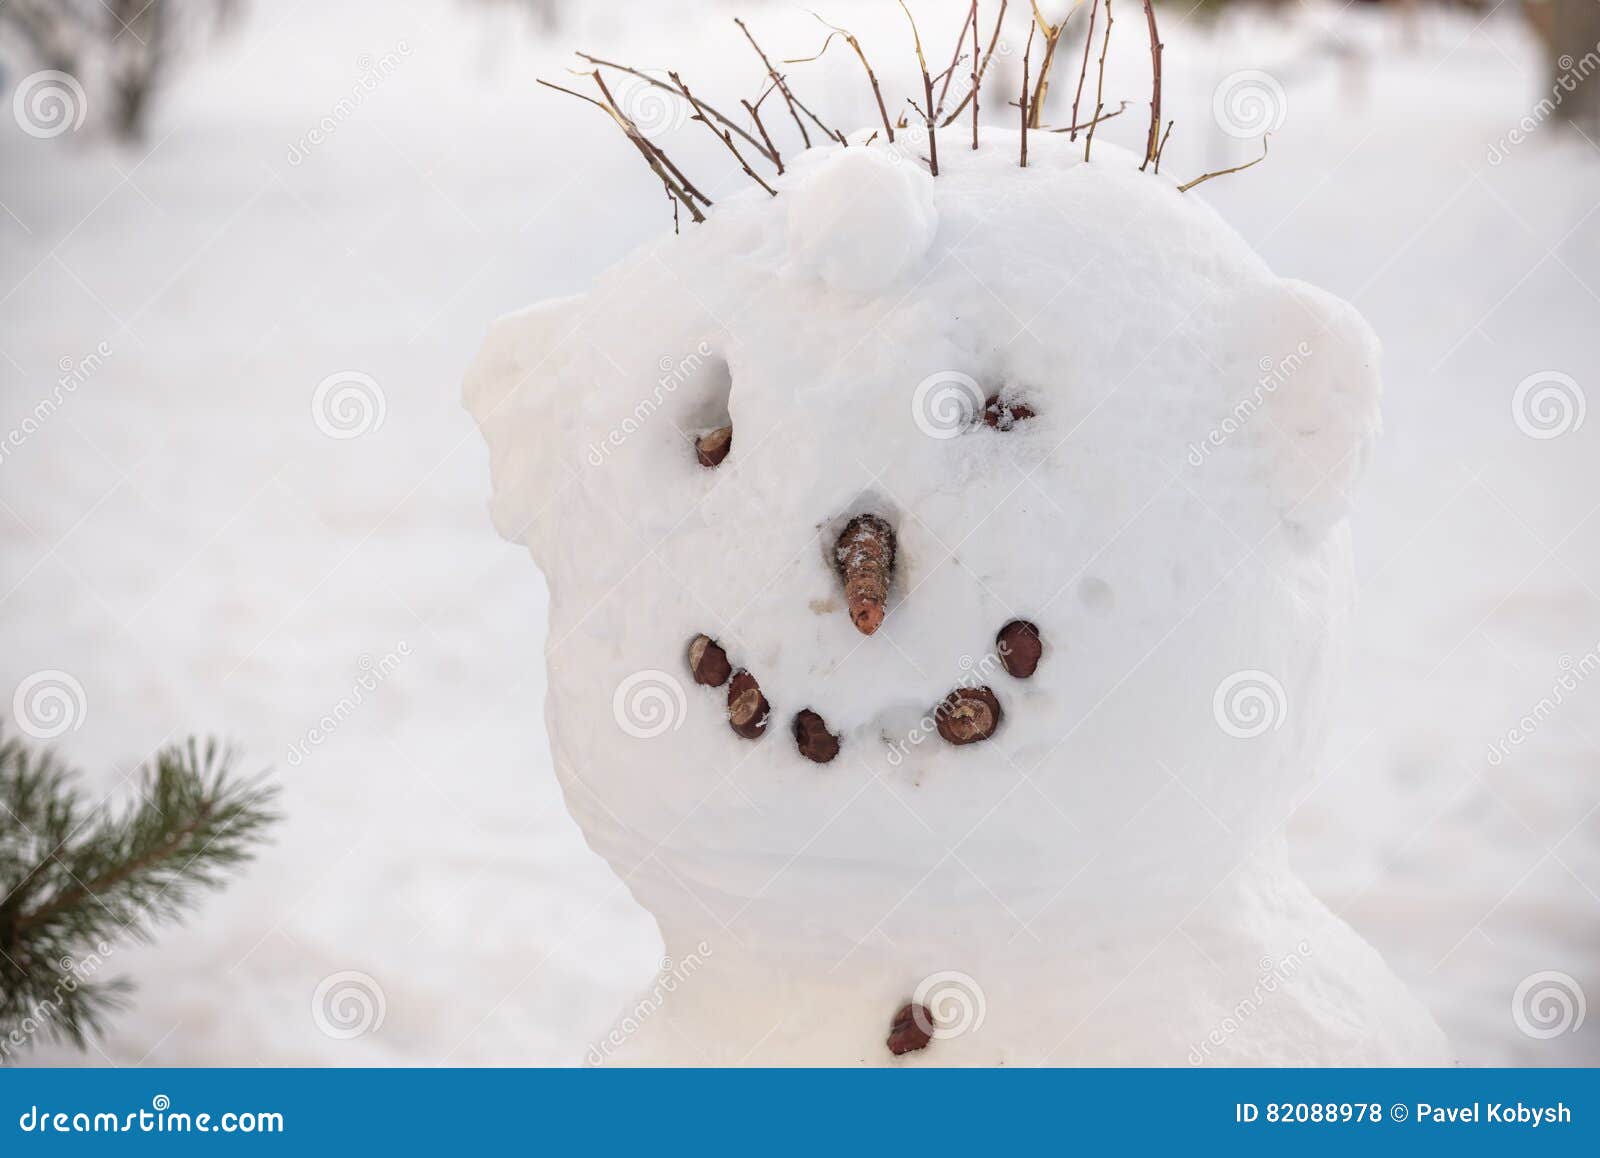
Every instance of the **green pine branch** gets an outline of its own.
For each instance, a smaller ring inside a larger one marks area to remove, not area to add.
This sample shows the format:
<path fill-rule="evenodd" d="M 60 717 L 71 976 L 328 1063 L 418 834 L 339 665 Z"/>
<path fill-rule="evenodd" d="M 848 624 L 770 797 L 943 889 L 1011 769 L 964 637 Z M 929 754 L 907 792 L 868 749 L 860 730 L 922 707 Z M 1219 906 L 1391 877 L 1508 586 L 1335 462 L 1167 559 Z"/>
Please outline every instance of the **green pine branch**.
<path fill-rule="evenodd" d="M 16 740 L 0 740 L 0 1061 L 38 1033 L 82 1047 L 126 1001 L 127 985 L 94 977 L 115 945 L 130 938 L 148 940 L 155 926 L 179 918 L 201 890 L 219 887 L 232 869 L 251 858 L 277 817 L 271 806 L 276 790 L 257 781 L 241 781 L 231 773 L 231 754 L 213 741 L 189 741 L 163 749 L 139 772 L 137 800 L 121 810 L 87 804 L 74 783 L 75 775 L 48 752 L 35 752 Z"/>

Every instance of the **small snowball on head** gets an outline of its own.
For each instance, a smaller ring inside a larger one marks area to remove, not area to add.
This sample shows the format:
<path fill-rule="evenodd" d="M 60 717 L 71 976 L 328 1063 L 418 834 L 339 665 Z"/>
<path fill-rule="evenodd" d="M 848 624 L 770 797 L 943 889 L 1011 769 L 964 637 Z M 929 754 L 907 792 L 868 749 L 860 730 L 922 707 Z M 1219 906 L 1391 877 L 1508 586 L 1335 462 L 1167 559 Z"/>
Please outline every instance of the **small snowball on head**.
<path fill-rule="evenodd" d="M 817 164 L 809 179 L 788 195 L 787 236 L 790 259 L 800 268 L 810 271 L 834 289 L 860 294 L 876 293 L 893 284 L 924 258 L 939 227 L 932 176 L 919 163 L 880 147 L 856 146 L 841 150 Z"/>

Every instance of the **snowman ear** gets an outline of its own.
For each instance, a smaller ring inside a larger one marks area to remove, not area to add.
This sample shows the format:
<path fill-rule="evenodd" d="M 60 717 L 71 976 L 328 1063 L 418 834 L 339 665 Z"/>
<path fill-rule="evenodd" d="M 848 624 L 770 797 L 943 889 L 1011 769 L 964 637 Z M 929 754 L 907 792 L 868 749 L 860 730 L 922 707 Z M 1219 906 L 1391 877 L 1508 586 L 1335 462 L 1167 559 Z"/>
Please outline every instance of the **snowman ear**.
<path fill-rule="evenodd" d="M 1309 284 L 1285 279 L 1272 286 L 1262 307 L 1248 312 L 1259 339 L 1250 347 L 1257 356 L 1263 415 L 1267 420 L 1259 434 L 1269 459 L 1272 499 L 1285 523 L 1316 541 L 1349 513 L 1353 490 L 1368 465 L 1380 427 L 1380 347 L 1376 335 L 1355 307 Z"/>
<path fill-rule="evenodd" d="M 544 518 L 554 518 L 561 505 L 554 500 L 572 470 L 566 450 L 578 414 L 562 400 L 573 396 L 564 386 L 571 380 L 584 347 L 578 332 L 586 315 L 584 295 L 542 303 L 501 318 L 492 325 L 463 382 L 463 404 L 477 422 L 490 451 L 492 486 L 491 515 L 498 533 L 512 542 L 527 543 L 535 524 Z"/>

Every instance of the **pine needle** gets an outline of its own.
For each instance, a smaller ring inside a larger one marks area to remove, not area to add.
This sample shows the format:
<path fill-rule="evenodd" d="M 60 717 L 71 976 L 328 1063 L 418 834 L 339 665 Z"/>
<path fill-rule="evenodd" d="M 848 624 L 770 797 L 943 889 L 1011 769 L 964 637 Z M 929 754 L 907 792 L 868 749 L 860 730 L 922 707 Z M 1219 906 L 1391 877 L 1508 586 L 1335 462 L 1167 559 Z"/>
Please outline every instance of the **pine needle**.
<path fill-rule="evenodd" d="M 232 870 L 250 859 L 278 817 L 271 806 L 276 790 L 257 781 L 241 781 L 231 772 L 231 754 L 215 742 L 192 740 L 163 749 L 138 773 L 137 800 L 121 810 L 87 806 L 71 772 L 46 751 L 36 753 L 15 740 L 0 741 L 0 1061 L 10 1056 L 16 1042 L 39 1034 L 82 1047 L 126 1001 L 127 984 L 92 977 L 119 941 L 149 939 L 155 926 L 178 919 L 203 890 L 219 888 Z"/>

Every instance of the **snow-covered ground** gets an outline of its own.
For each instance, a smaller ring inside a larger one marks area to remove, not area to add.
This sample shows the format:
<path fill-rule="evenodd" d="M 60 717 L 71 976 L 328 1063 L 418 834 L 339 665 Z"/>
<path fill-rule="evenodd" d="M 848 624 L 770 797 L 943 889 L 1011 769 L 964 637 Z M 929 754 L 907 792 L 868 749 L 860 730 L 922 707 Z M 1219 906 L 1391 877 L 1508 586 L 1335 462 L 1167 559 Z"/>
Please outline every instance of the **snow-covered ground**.
<path fill-rule="evenodd" d="M 276 766 L 290 820 L 249 874 L 153 947 L 115 946 L 113 963 L 140 983 L 136 1006 L 88 1059 L 123 1064 L 575 1063 L 652 973 L 661 952 L 653 927 L 581 839 L 558 799 L 541 720 L 545 607 L 533 565 L 488 527 L 486 452 L 457 399 L 459 378 L 491 317 L 572 290 L 669 222 L 664 197 L 597 111 L 533 86 L 533 75 L 559 76 L 568 46 L 683 67 L 710 92 L 755 92 L 758 75 L 729 18 L 744 11 L 771 50 L 803 56 L 822 40 L 814 20 L 788 7 L 632 3 L 574 16 L 551 43 L 503 6 L 351 0 L 337 5 L 264 6 L 184 73 L 159 109 L 148 144 L 122 151 L 80 134 L 40 140 L 0 125 L 0 433 L 19 429 L 69 365 L 83 380 L 0 464 L 0 692 L 41 670 L 67 671 L 85 690 L 81 725 L 58 742 L 101 792 L 119 793 L 136 762 L 168 736 L 203 729 L 234 737 L 252 766 Z M 1290 830 L 1301 870 L 1428 1002 L 1468 1064 L 1600 1064 L 1600 1018 L 1548 1039 L 1520 1030 L 1512 998 L 1526 977 L 1559 970 L 1600 1000 L 1600 693 L 1581 675 L 1600 659 L 1600 526 L 1594 422 L 1554 438 L 1531 438 L 1513 412 L 1519 382 L 1555 371 L 1593 392 L 1600 345 L 1600 148 L 1544 129 L 1490 157 L 1547 86 L 1533 45 L 1514 16 L 1428 18 L 1411 42 L 1394 23 L 1357 9 L 1207 29 L 1168 11 L 1168 112 L 1179 119 L 1164 166 L 1182 175 L 1245 160 L 1257 146 L 1218 129 L 1212 95 L 1226 75 L 1261 69 L 1282 85 L 1284 116 L 1266 165 L 1203 190 L 1278 271 L 1322 285 L 1360 305 L 1386 343 L 1387 431 L 1355 521 L 1364 595 L 1346 711 L 1326 770 Z M 382 1027 L 352 1038 L 328 1034 L 312 1006 L 323 980 L 352 971 L 382 991 Z M 866 123 L 872 112 L 858 74 L 843 55 L 794 70 L 828 119 Z M 842 4 L 893 92 L 910 76 L 898 6 Z M 382 404 L 360 437 L 330 438 L 313 402 L 328 378 Z M 718 191 L 743 184 L 696 124 L 679 128 L 673 152 Z M 1148 66 L 1135 23 L 1119 24 L 1107 94 L 1140 98 Z M 1487 756 L 1566 677 L 1576 687 L 1500 760 Z M 959 20 L 958 5 L 922 0 L 923 33 Z M 1142 132 L 1138 105 L 1104 131 L 1127 143 Z M 383 76 L 352 105 L 339 103 L 374 72 Z"/>

